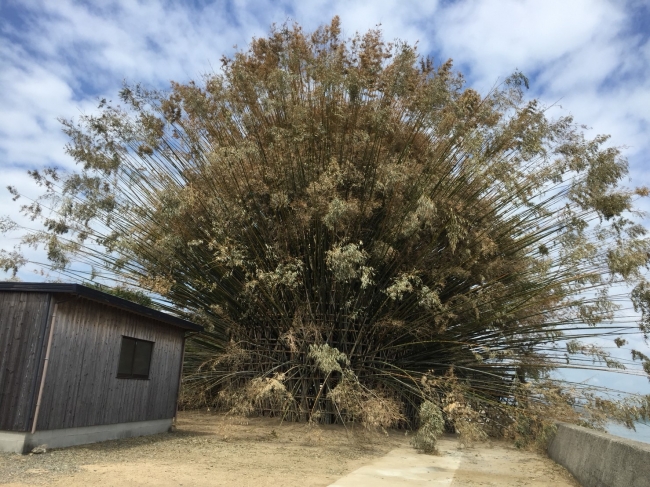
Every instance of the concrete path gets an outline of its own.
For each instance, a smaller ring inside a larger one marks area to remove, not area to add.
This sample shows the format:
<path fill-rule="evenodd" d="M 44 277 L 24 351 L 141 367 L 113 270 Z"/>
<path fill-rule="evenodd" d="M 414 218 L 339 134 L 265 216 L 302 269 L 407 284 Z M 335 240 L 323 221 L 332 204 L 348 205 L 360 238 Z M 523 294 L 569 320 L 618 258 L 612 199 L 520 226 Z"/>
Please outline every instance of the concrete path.
<path fill-rule="evenodd" d="M 425 485 L 430 486 L 448 486 L 452 484 L 453 477 L 461 462 L 461 452 L 442 452 L 441 456 L 436 456 L 419 454 L 411 448 L 400 448 L 392 451 L 372 464 L 362 467 L 333 483 L 330 487 L 381 487 L 388 486 L 392 487 Z"/>
<path fill-rule="evenodd" d="M 479 487 L 579 487 L 579 485 L 567 471 L 546 456 L 523 450 L 519 450 L 504 442 L 493 442 L 476 445 L 471 448 L 461 448 L 456 438 L 444 437 L 438 441 L 438 455 L 419 454 L 413 449 L 405 446 L 394 450 L 370 464 L 362 467 L 333 483 L 330 487 L 406 487 L 429 486 Z"/>

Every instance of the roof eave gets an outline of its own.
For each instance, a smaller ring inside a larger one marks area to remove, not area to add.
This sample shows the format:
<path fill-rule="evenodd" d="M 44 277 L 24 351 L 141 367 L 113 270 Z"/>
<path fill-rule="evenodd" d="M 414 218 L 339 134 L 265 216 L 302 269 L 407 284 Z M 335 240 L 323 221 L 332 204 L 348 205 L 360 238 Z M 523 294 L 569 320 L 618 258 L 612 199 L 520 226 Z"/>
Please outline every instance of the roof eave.
<path fill-rule="evenodd" d="M 107 293 L 78 284 L 68 283 L 37 283 L 15 282 L 0 282 L 0 291 L 34 292 L 57 293 L 73 294 L 93 301 L 105 304 L 149 318 L 163 323 L 190 331 L 200 332 L 204 330 L 202 326 L 183 319 L 127 300 Z"/>

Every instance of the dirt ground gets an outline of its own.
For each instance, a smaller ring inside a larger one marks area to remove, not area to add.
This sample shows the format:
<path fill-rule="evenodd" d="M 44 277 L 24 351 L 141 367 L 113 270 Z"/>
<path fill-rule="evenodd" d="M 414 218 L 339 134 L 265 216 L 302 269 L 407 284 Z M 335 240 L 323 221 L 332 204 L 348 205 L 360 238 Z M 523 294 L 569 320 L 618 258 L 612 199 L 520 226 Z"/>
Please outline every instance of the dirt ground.
<path fill-rule="evenodd" d="M 92 485 L 113 486 L 326 486 L 362 466 L 377 460 L 393 449 L 408 447 L 409 438 L 400 432 L 390 432 L 387 436 L 360 430 L 348 431 L 339 426 L 313 428 L 303 424 L 281 423 L 274 419 L 263 418 L 243 419 L 203 412 L 186 412 L 179 415 L 176 432 L 49 451 L 44 454 L 34 455 L 0 454 L 0 484 L 16 487 L 31 485 L 46 485 L 72 487 Z M 568 473 L 548 458 L 517 450 L 501 443 L 459 450 L 455 438 L 446 438 L 441 443 L 441 455 L 459 455 L 462 460 L 451 485 L 466 486 L 579 486 Z"/>

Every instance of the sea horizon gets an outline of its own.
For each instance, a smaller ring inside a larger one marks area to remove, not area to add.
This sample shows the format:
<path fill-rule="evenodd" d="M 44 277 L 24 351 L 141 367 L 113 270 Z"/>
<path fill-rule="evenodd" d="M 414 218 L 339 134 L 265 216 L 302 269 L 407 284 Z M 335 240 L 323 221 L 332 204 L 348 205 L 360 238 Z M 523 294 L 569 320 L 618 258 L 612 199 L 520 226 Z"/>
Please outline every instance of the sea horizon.
<path fill-rule="evenodd" d="M 613 423 L 609 423 L 606 427 L 607 432 L 613 435 L 633 440 L 650 444 L 650 425 L 643 423 L 635 423 L 636 431 L 628 428 L 621 424 Z"/>

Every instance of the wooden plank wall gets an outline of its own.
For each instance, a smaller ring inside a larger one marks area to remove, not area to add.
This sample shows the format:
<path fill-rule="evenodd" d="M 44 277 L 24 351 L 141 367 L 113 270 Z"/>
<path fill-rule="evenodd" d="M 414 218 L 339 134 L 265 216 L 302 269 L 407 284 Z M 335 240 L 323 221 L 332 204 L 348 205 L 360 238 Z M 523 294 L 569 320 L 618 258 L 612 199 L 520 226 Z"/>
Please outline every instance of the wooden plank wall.
<path fill-rule="evenodd" d="M 37 428 L 43 430 L 172 418 L 175 413 L 182 346 L 183 330 L 109 306 L 76 297 L 71 299 L 58 303 L 48 368 Z M 121 379 L 116 378 L 122 335 L 153 341 L 154 345 L 149 380 Z"/>
<path fill-rule="evenodd" d="M 42 365 L 46 335 L 46 325 L 50 295 L 46 293 L 18 292 L 0 292 L 0 430 L 11 431 L 28 431 L 31 426 L 31 420 L 38 390 L 37 381 Z"/>

